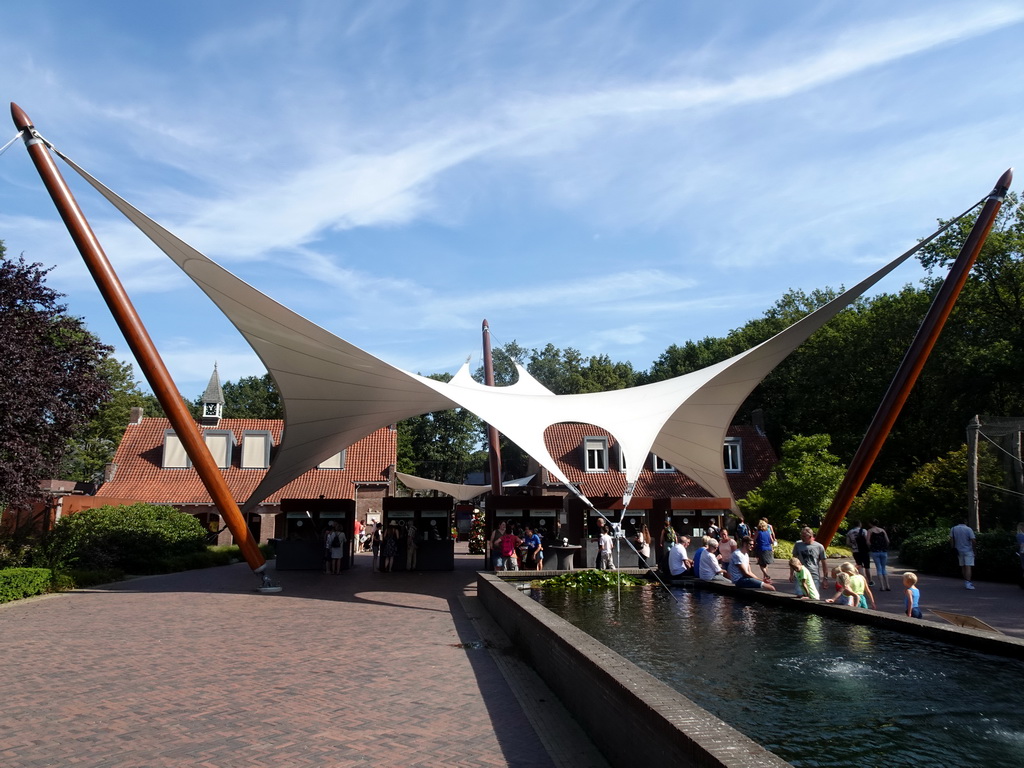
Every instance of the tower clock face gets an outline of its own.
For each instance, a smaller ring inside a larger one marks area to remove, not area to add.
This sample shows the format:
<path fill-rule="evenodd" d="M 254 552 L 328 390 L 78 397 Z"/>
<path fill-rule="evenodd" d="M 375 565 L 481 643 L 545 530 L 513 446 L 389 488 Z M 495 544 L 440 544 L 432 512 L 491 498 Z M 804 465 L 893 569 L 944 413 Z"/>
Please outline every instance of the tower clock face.
<path fill-rule="evenodd" d="M 204 415 L 209 416 L 217 416 L 217 403 L 207 403 L 203 405 L 205 408 Z"/>

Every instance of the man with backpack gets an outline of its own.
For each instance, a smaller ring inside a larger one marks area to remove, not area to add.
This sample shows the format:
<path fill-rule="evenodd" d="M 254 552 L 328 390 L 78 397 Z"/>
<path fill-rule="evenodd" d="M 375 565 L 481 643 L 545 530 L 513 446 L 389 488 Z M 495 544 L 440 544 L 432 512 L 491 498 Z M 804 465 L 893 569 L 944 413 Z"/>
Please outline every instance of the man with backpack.
<path fill-rule="evenodd" d="M 871 557 L 867 534 L 862 522 L 857 521 L 855 525 L 847 534 L 847 543 L 853 554 L 853 558 L 858 570 L 867 581 L 869 586 L 875 586 L 870 576 Z"/>
<path fill-rule="evenodd" d="M 328 525 L 325 535 L 325 556 L 329 564 L 329 571 L 332 575 L 340 573 L 346 538 L 343 532 L 336 530 L 335 524 L 332 520 Z"/>

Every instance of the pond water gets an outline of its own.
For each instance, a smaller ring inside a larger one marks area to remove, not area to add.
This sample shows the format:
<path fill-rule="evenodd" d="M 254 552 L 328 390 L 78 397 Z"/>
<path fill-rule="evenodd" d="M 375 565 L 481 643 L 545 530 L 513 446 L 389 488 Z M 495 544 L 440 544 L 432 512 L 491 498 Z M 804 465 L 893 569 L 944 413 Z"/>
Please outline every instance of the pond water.
<path fill-rule="evenodd" d="M 531 590 L 529 594 L 539 602 L 795 766 L 849 768 L 947 766 L 951 768 L 1024 766 L 1024 663 L 904 635 L 709 592 L 674 590 L 678 603 L 662 589 L 624 588 L 620 602 L 615 591 Z"/>

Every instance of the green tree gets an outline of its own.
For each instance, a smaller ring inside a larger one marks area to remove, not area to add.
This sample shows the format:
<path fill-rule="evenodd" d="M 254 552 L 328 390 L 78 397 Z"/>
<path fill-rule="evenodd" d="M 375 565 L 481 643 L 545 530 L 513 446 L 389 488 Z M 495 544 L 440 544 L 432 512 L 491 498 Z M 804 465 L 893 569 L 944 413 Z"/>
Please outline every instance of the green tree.
<path fill-rule="evenodd" d="M 475 450 L 480 429 L 480 420 L 470 412 L 461 408 L 432 412 L 404 420 L 398 424 L 398 457 L 397 464 L 399 471 L 444 482 L 463 483 L 468 472 L 482 470 L 487 464 L 479 464 L 479 455 Z M 439 381 L 450 381 L 450 374 L 436 374 L 429 377 Z"/>
<path fill-rule="evenodd" d="M 962 446 L 920 466 L 904 483 L 897 493 L 897 508 L 899 514 L 892 526 L 908 534 L 915 531 L 934 527 L 947 528 L 963 519 L 967 510 L 967 445 Z M 991 487 L 999 488 L 1005 484 L 1005 478 L 998 459 L 983 444 L 979 446 L 978 459 L 979 482 Z M 991 526 L 998 523 L 1004 515 L 1005 499 L 993 493 L 980 494 L 980 515 Z"/>
<path fill-rule="evenodd" d="M 830 505 L 846 470 L 837 457 L 830 452 L 831 438 L 825 434 L 795 436 L 783 443 L 781 457 L 772 474 L 759 488 L 738 502 L 748 521 L 764 517 L 770 518 L 780 537 L 794 539 L 801 525 L 817 526 Z"/>
<path fill-rule="evenodd" d="M 110 399 L 100 406 L 96 415 L 83 429 L 79 436 L 69 441 L 59 472 L 60 478 L 82 482 L 98 482 L 102 477 L 104 467 L 111 461 L 123 435 L 133 407 L 142 407 L 145 416 L 161 416 L 163 411 L 154 395 L 143 392 L 135 379 L 132 366 L 107 354 L 99 366 L 100 373 L 108 382 L 110 389 Z"/>
<path fill-rule="evenodd" d="M 22 505 L 40 496 L 40 482 L 56 475 L 70 439 L 78 438 L 85 426 L 97 415 L 99 407 L 110 398 L 110 383 L 103 370 L 103 361 L 112 350 L 87 331 L 82 320 L 68 315 L 59 294 L 45 285 L 46 270 L 41 265 L 8 259 L 0 243 L 0 375 L 0 399 L 5 405 L 0 411 L 0 507 Z"/>
<path fill-rule="evenodd" d="M 269 373 L 259 377 L 253 376 L 239 378 L 237 382 L 226 381 L 222 387 L 225 400 L 223 411 L 224 418 L 279 419 L 283 418 L 283 406 L 280 394 Z"/>
<path fill-rule="evenodd" d="M 887 529 L 891 539 L 896 539 L 898 531 L 895 526 L 898 513 L 896 490 L 889 486 L 876 483 L 872 483 L 852 501 L 849 511 L 846 517 L 846 521 L 861 521 L 868 525 L 873 521 L 878 521 L 881 526 Z"/>

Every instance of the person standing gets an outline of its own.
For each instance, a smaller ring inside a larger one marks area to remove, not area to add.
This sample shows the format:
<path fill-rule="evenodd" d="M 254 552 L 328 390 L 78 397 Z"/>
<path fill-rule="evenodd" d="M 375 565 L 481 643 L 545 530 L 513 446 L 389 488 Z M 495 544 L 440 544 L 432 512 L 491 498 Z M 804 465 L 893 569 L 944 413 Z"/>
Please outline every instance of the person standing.
<path fill-rule="evenodd" d="M 887 561 L 890 542 L 886 531 L 880 527 L 877 521 L 873 520 L 867 534 L 870 556 L 875 566 L 876 573 L 880 582 L 881 591 L 890 591 L 887 572 Z"/>
<path fill-rule="evenodd" d="M 775 542 L 774 534 L 766 519 L 762 518 L 759 522 L 754 536 L 753 551 L 762 573 L 763 581 L 770 583 L 771 581 L 766 568 L 774 562 L 773 557 Z"/>
<path fill-rule="evenodd" d="M 975 563 L 976 545 L 976 537 L 974 531 L 970 528 L 966 519 L 951 529 L 950 534 L 950 540 L 957 553 L 966 589 L 975 590 L 972 580 L 972 569 Z"/>
<path fill-rule="evenodd" d="M 527 570 L 543 570 L 543 549 L 540 536 L 535 532 L 531 526 L 526 526 L 524 533 L 523 543 L 526 549 L 526 554 L 524 566 Z"/>
<path fill-rule="evenodd" d="M 399 535 L 397 523 L 391 522 L 388 526 L 383 538 L 381 549 L 382 564 L 381 569 L 382 572 L 392 572 L 394 565 L 394 560 L 398 554 L 399 544 Z"/>
<path fill-rule="evenodd" d="M 501 540 L 506 531 L 506 521 L 501 521 L 492 533 L 490 541 L 490 550 L 493 570 L 498 571 L 502 570 L 504 565 L 504 561 L 501 550 Z"/>
<path fill-rule="evenodd" d="M 858 571 L 868 581 L 869 585 L 874 586 L 870 576 L 871 557 L 867 534 L 862 522 L 858 521 L 855 525 L 847 534 L 847 543 L 851 550 Z"/>
<path fill-rule="evenodd" d="M 1024 522 L 1020 522 L 1017 527 L 1016 540 L 1017 550 L 1021 563 L 1020 587 L 1024 588 Z"/>
<path fill-rule="evenodd" d="M 649 561 L 651 545 L 651 536 L 647 525 L 645 524 L 637 528 L 633 541 L 633 545 L 638 553 L 638 568 L 647 568 L 650 566 Z"/>
<path fill-rule="evenodd" d="M 504 563 L 504 570 L 509 571 L 518 571 L 517 549 L 523 541 L 507 526 L 505 533 L 502 537 L 499 544 L 501 556 Z"/>
<path fill-rule="evenodd" d="M 607 525 L 602 525 L 598 541 L 598 555 L 597 560 L 599 569 L 604 570 L 610 570 L 613 568 L 612 549 L 613 541 Z"/>
<path fill-rule="evenodd" d="M 728 574 L 734 585 L 739 588 L 760 589 L 775 591 L 775 587 L 770 582 L 758 580 L 751 571 L 749 565 L 751 548 L 753 544 L 752 537 L 748 535 L 739 540 L 739 548 L 732 553 L 728 567 Z"/>
<path fill-rule="evenodd" d="M 406 570 L 412 571 L 416 568 L 417 548 L 416 536 L 417 530 L 412 521 L 409 521 L 405 531 L 406 539 Z"/>
<path fill-rule="evenodd" d="M 823 592 L 827 584 L 827 556 L 824 546 L 815 540 L 812 529 L 805 525 L 800 531 L 801 541 L 796 543 L 793 548 L 793 556 L 800 561 L 815 584 L 819 584 Z M 797 578 L 798 574 L 791 569 L 790 582 L 796 581 L 796 594 L 808 594 L 801 591 L 801 581 Z"/>
<path fill-rule="evenodd" d="M 664 526 L 659 535 L 657 555 L 657 562 L 664 574 L 668 570 L 667 561 L 668 554 L 677 539 L 677 535 L 675 530 L 672 526 L 670 519 L 666 519 Z"/>
<path fill-rule="evenodd" d="M 380 522 L 376 522 L 371 537 L 372 569 L 377 571 L 379 564 L 379 558 L 383 537 L 382 526 Z"/>
<path fill-rule="evenodd" d="M 340 573 L 346 539 L 344 533 L 337 530 L 333 521 L 330 521 L 325 536 L 325 545 L 329 559 L 330 573 L 336 575 Z"/>

